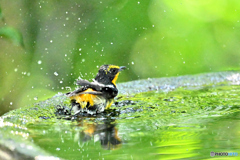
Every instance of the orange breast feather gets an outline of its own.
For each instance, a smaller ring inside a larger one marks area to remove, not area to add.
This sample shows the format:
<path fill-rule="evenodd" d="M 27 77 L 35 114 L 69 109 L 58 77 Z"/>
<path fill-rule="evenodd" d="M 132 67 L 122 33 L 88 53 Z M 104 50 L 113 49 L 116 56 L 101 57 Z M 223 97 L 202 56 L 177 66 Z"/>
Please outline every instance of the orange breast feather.
<path fill-rule="evenodd" d="M 83 109 L 84 108 L 85 108 L 88 102 L 89 102 L 90 106 L 93 106 L 94 104 L 94 99 L 98 96 L 91 94 L 78 94 L 80 95 L 75 95 L 69 98 L 74 99 L 75 99 L 77 103 L 79 103 Z M 93 91 L 94 93 L 94 90 L 92 89 L 88 89 L 83 92 L 91 92 Z"/>

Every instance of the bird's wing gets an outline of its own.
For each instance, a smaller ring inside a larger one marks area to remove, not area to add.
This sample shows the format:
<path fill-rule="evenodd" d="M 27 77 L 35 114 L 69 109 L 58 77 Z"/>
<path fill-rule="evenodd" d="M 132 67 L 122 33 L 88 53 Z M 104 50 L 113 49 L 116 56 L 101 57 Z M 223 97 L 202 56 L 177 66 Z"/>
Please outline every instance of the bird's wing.
<path fill-rule="evenodd" d="M 76 82 L 77 84 L 83 86 L 78 89 L 72 92 L 69 92 L 65 94 L 69 97 L 76 95 L 85 94 L 101 95 L 102 95 L 102 91 L 101 93 L 102 87 L 106 86 L 95 82 L 90 82 L 86 80 L 81 80 L 83 79 L 79 80 Z M 85 91 L 88 89 L 93 89 L 90 91 Z"/>
<path fill-rule="evenodd" d="M 72 92 L 69 92 L 65 94 L 69 97 L 75 96 L 74 95 L 89 94 L 98 95 L 102 95 L 102 92 L 92 90 L 90 91 L 85 91 L 89 88 L 84 88 L 83 90 L 83 87 L 80 88 Z"/>
<path fill-rule="evenodd" d="M 82 80 L 78 80 L 77 83 L 79 85 L 89 88 L 91 88 L 96 91 L 100 91 L 100 93 L 103 89 L 104 88 L 110 88 L 108 89 L 113 88 L 115 87 L 112 85 L 106 85 L 99 83 L 95 81 L 94 82 L 90 82 L 86 80 L 80 79 Z"/>

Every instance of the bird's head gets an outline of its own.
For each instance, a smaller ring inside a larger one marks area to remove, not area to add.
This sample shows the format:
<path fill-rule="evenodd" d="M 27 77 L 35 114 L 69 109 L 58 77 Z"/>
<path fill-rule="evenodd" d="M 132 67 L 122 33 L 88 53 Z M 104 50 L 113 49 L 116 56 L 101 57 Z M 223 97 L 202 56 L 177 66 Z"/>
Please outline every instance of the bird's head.
<path fill-rule="evenodd" d="M 95 78 L 96 81 L 100 83 L 107 84 L 111 84 L 112 82 L 115 86 L 116 85 L 116 81 L 120 72 L 121 71 L 127 68 L 124 66 L 108 65 L 102 65 L 99 70 L 97 76 Z"/>

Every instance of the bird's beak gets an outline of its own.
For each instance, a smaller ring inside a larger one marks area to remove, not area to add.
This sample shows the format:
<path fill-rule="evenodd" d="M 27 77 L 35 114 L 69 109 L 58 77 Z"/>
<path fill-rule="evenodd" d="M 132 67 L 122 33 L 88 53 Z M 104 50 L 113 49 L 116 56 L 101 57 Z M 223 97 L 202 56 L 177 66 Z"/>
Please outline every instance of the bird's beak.
<path fill-rule="evenodd" d="M 119 71 L 121 71 L 127 68 L 124 66 L 120 66 L 119 69 Z"/>

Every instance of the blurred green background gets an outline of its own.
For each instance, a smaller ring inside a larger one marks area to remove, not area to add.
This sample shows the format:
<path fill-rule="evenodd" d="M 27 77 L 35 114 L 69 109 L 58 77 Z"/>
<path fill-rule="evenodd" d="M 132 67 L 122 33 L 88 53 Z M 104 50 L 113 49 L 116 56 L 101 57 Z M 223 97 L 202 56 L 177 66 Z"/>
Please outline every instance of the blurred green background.
<path fill-rule="evenodd" d="M 41 0 L 37 1 L 25 0 L 14 1 L 10 0 L 1 0 L 0 5 L 0 84 L 1 107 L 0 115 L 10 110 L 28 105 L 51 97 L 59 92 L 67 92 L 70 86 L 74 90 L 74 82 L 77 78 L 92 79 L 96 74 L 99 66 L 106 64 L 126 65 L 129 69 L 121 73 L 118 82 L 155 77 L 176 76 L 181 75 L 239 69 L 240 47 L 240 0 L 196 0 L 192 1 L 186 0 L 171 1 L 167 0 L 117 0 L 113 1 L 107 0 L 71 0 L 67 1 L 59 0 Z"/>

